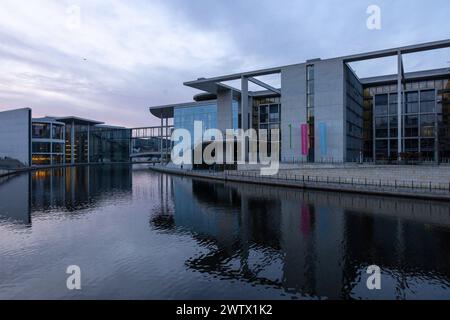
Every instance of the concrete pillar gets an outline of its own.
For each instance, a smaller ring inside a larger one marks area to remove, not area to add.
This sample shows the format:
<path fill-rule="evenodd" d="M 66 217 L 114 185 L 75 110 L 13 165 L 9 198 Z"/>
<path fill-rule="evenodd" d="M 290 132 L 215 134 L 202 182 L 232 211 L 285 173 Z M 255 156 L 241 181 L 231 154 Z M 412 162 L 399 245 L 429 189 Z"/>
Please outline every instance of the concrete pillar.
<path fill-rule="evenodd" d="M 233 129 L 233 117 L 232 106 L 233 98 L 232 100 L 233 93 L 232 95 L 232 90 L 228 89 L 220 90 L 217 95 L 217 128 L 224 134 L 227 129 Z"/>
<path fill-rule="evenodd" d="M 397 105 L 398 127 L 398 159 L 400 162 L 401 158 L 401 153 L 403 152 L 402 143 L 402 134 L 403 130 L 402 121 L 402 98 L 403 92 L 402 88 L 403 76 L 403 69 L 402 56 L 400 50 L 398 53 L 398 64 L 397 87 Z"/>
<path fill-rule="evenodd" d="M 241 80 L 241 129 L 245 131 L 249 129 L 249 104 L 248 83 L 248 79 L 242 75 Z M 249 143 L 245 140 L 243 144 L 242 142 L 242 151 L 243 155 L 244 155 L 242 159 L 245 159 L 247 162 L 249 157 L 248 158 Z"/>
<path fill-rule="evenodd" d="M 71 128 L 71 135 L 70 139 L 71 147 L 71 164 L 73 165 L 75 162 L 75 129 L 74 125 L 75 127 L 74 121 L 72 121 Z"/>
<path fill-rule="evenodd" d="M 53 165 L 53 123 L 50 123 L 50 164 Z"/>
<path fill-rule="evenodd" d="M 164 121 L 163 114 L 161 111 L 161 117 L 160 115 L 161 120 L 160 133 L 160 162 L 162 165 L 163 161 L 163 128 L 164 124 L 163 119 Z"/>
<path fill-rule="evenodd" d="M 90 125 L 88 125 L 87 132 L 87 163 L 90 163 Z"/>

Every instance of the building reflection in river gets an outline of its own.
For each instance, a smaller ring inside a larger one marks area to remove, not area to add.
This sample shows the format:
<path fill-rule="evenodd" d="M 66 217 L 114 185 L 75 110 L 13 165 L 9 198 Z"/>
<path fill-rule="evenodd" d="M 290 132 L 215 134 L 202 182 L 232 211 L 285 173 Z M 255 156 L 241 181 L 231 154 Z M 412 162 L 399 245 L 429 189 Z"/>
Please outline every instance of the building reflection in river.
<path fill-rule="evenodd" d="M 384 297 L 406 298 L 407 290 L 423 290 L 425 295 L 427 278 L 431 275 L 438 278 L 445 283 L 450 284 L 450 258 L 449 251 L 450 235 L 447 231 L 450 226 L 450 207 L 448 203 L 344 194 L 313 191 L 304 192 L 297 190 L 241 184 L 228 184 L 176 177 L 172 179 L 162 176 L 158 186 L 164 199 L 172 198 L 174 206 L 153 214 L 151 223 L 154 228 L 168 232 L 189 232 L 208 252 L 191 258 L 185 263 L 190 269 L 222 278 L 281 289 L 289 295 L 302 298 L 314 297 L 337 299 L 355 297 L 379 298 Z M 385 287 L 384 293 L 370 292 L 365 288 L 366 268 L 374 263 L 382 268 Z"/>
<path fill-rule="evenodd" d="M 132 171 L 129 165 L 104 165 L 96 166 L 58 168 L 45 170 L 40 170 L 12 177 L 0 183 L 0 218 L 7 219 L 20 223 L 31 225 L 32 221 L 32 212 L 39 212 L 60 209 L 74 214 L 83 209 L 95 207 L 97 203 L 113 194 L 117 197 L 117 192 L 131 195 L 132 189 Z"/>

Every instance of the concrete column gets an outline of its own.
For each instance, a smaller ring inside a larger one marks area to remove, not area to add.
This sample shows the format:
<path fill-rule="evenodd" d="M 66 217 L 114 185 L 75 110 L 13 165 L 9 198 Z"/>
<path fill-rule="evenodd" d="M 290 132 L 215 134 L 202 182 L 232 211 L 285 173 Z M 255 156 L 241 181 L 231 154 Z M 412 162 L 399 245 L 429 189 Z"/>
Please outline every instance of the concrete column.
<path fill-rule="evenodd" d="M 53 165 L 53 123 L 50 123 L 50 164 Z"/>
<path fill-rule="evenodd" d="M 402 134 L 403 130 L 402 121 L 402 98 L 403 92 L 402 88 L 403 76 L 403 69 L 402 56 L 400 50 L 398 53 L 398 61 L 397 94 L 397 105 L 398 111 L 397 109 L 398 123 L 398 159 L 400 162 L 401 158 L 401 154 L 403 150 L 402 145 Z"/>
<path fill-rule="evenodd" d="M 169 119 L 170 118 L 166 117 L 165 130 L 165 140 L 166 138 L 165 148 L 166 154 L 164 155 L 167 155 L 168 147 L 169 130 Z"/>
<path fill-rule="evenodd" d="M 64 124 L 63 129 L 63 139 L 64 143 L 63 148 L 63 163 L 65 166 L 66 162 L 66 147 L 65 142 L 66 144 L 66 129 Z"/>
<path fill-rule="evenodd" d="M 163 131 L 164 121 L 163 114 L 161 111 L 161 118 L 160 135 L 160 162 L 162 165 L 163 161 Z"/>
<path fill-rule="evenodd" d="M 73 165 L 75 162 L 75 150 L 74 152 L 75 146 L 75 134 L 74 121 L 72 121 L 71 128 L 71 135 L 70 139 L 71 147 L 71 164 Z"/>
<path fill-rule="evenodd" d="M 90 127 L 88 124 L 87 133 L 87 163 L 90 163 Z"/>
<path fill-rule="evenodd" d="M 248 80 L 244 75 L 241 79 L 241 126 L 243 130 L 247 130 L 249 127 L 249 119 L 248 121 L 249 115 L 249 103 L 248 84 Z"/>
<path fill-rule="evenodd" d="M 249 129 L 249 104 L 248 83 L 248 79 L 242 75 L 241 80 L 241 129 L 245 131 Z M 249 144 L 246 140 L 242 145 L 242 151 L 243 155 L 244 155 L 242 159 L 245 159 L 247 162 L 249 158 L 248 152 L 249 148 Z"/>

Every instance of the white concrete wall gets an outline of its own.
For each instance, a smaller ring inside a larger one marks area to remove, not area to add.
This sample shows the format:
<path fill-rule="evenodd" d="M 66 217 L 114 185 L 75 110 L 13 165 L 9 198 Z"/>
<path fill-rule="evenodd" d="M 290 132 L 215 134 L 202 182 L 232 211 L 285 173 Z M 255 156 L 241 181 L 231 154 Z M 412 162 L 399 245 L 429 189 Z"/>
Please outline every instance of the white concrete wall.
<path fill-rule="evenodd" d="M 306 161 L 306 157 L 301 154 L 301 124 L 306 122 L 306 65 L 296 65 L 283 68 L 281 74 L 281 160 L 283 162 L 302 161 Z M 290 144 L 290 134 L 289 125 L 291 125 L 291 131 L 292 147 Z"/>
<path fill-rule="evenodd" d="M 233 128 L 233 124 L 232 101 L 232 90 L 224 90 L 217 93 L 217 124 L 218 128 L 225 134 L 225 130 Z"/>
<path fill-rule="evenodd" d="M 333 60 L 314 61 L 315 71 L 315 111 L 315 161 L 317 162 L 322 160 L 327 161 L 331 160 L 341 162 L 345 162 L 346 158 L 346 120 L 345 116 L 346 112 L 345 104 L 345 88 L 344 65 L 342 59 L 331 59 Z M 321 154 L 320 145 L 319 123 L 326 122 L 327 130 L 327 153 L 325 156 Z"/>
<path fill-rule="evenodd" d="M 25 165 L 31 165 L 30 161 L 31 153 L 31 138 L 30 134 L 31 130 L 31 109 L 27 108 L 1 112 L 0 113 L 0 157 L 9 157 L 20 161 Z"/>

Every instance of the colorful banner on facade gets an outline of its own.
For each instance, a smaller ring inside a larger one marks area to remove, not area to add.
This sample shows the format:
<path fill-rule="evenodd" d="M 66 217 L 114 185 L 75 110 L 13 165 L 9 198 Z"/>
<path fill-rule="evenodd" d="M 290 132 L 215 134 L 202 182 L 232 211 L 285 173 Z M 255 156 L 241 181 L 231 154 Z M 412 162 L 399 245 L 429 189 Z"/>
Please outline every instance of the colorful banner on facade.
<path fill-rule="evenodd" d="M 301 132 L 302 150 L 302 155 L 306 156 L 307 154 L 308 156 L 309 146 L 308 127 L 308 125 L 306 124 L 301 124 Z"/>

